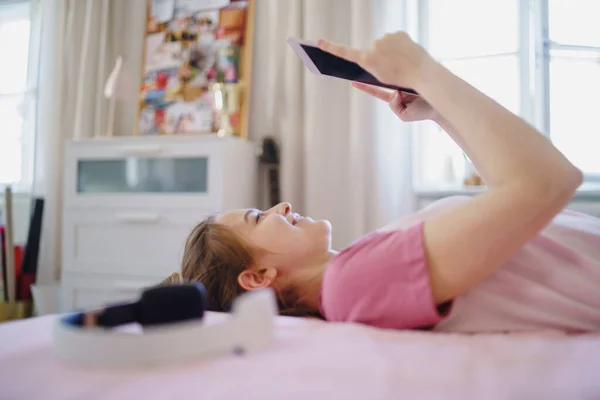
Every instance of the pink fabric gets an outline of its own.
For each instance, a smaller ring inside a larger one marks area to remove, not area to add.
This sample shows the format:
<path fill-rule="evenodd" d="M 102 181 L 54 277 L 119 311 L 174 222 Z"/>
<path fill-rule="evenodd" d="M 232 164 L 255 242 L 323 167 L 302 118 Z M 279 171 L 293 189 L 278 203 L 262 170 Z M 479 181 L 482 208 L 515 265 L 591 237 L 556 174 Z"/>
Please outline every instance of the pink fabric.
<path fill-rule="evenodd" d="M 344 324 L 280 317 L 276 321 L 276 344 L 264 352 L 244 357 L 230 356 L 151 368 L 118 369 L 83 367 L 64 363 L 56 358 L 51 347 L 51 325 L 53 316 L 0 324 L 0 399 L 51 400 L 212 399 L 284 399 L 288 400 L 303 399 L 435 399 L 454 400 L 477 399 L 600 399 L 600 356 L 600 336 L 578 336 L 530 334 L 510 335 L 464 335 L 422 332 L 382 330 L 354 324 Z"/>
<path fill-rule="evenodd" d="M 545 329 L 554 329 L 568 332 L 589 331 L 600 331 L 600 219 L 567 210 L 563 211 L 542 231 L 497 272 L 462 296 L 454 300 L 450 311 L 444 319 L 437 313 L 433 303 L 425 257 L 422 225 L 430 216 L 448 209 L 468 198 L 449 198 L 434 204 L 417 214 L 397 222 L 355 242 L 333 259 L 324 276 L 322 291 L 322 310 L 327 319 L 335 321 L 359 322 L 383 328 L 412 329 L 434 325 L 435 330 L 453 332 L 498 332 Z"/>
<path fill-rule="evenodd" d="M 322 314 L 330 321 L 358 322 L 382 328 L 407 329 L 430 327 L 440 322 L 442 318 L 437 311 L 432 296 L 424 253 L 423 234 L 423 223 L 419 222 L 408 228 L 385 232 L 375 232 L 357 241 L 341 252 L 331 261 L 324 275 L 321 297 Z"/>

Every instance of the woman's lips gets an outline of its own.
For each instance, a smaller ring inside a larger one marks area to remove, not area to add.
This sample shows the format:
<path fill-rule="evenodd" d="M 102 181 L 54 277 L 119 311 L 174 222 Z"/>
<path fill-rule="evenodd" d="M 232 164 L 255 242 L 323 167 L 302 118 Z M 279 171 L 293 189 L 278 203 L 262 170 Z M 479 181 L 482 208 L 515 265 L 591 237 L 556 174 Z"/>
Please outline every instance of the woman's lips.
<path fill-rule="evenodd" d="M 302 217 L 297 214 L 295 214 L 292 219 L 292 225 L 296 225 Z"/>

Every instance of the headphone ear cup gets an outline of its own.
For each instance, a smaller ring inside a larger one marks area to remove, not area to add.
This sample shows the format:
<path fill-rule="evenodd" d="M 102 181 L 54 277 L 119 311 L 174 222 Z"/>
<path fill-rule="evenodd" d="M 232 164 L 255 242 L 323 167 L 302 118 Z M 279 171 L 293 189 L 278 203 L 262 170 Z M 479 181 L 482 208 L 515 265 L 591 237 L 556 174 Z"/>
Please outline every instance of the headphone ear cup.
<path fill-rule="evenodd" d="M 197 319 L 202 319 L 207 308 L 208 304 L 205 286 L 200 283 L 160 286 L 147 289 L 143 292 L 137 306 L 137 321 L 143 326 L 159 325 Z"/>

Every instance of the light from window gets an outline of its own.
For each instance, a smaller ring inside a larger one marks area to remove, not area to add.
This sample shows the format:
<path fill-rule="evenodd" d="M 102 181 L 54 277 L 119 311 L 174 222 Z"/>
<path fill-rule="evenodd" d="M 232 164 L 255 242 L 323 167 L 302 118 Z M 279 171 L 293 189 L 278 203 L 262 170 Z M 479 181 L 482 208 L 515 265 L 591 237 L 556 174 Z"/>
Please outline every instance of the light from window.
<path fill-rule="evenodd" d="M 588 174 L 600 175 L 600 121 L 599 117 L 600 109 L 600 50 L 595 58 L 585 58 L 583 54 L 578 57 L 563 56 L 553 52 L 550 63 L 550 136 L 553 142 L 571 162 Z"/>
<path fill-rule="evenodd" d="M 518 27 L 518 0 L 497 0 L 493 1 L 471 0 L 429 0 L 429 30 L 427 42 L 429 50 L 435 57 L 443 60 L 446 59 L 468 57 L 477 57 L 496 54 L 512 53 L 518 51 L 519 36 Z"/>
<path fill-rule="evenodd" d="M 7 184 L 19 184 L 23 177 L 24 162 L 23 153 L 23 103 L 26 97 L 28 89 L 28 72 L 30 33 L 29 3 L 15 3 L 13 4 L 0 6 L 0 53 L 2 57 L 0 64 L 0 114 L 1 118 L 0 143 L 0 186 Z"/>
<path fill-rule="evenodd" d="M 519 33 L 519 0 L 492 1 L 470 0 L 429 0 L 428 29 L 424 42 L 430 53 L 452 72 L 495 100 L 514 113 L 521 114 Z M 461 185 L 469 164 L 460 148 L 434 123 L 421 123 L 415 139 L 417 154 L 416 158 L 417 164 L 415 180 L 420 188 L 451 186 Z"/>
<path fill-rule="evenodd" d="M 550 51 L 549 66 L 549 104 L 550 136 L 552 141 L 564 154 L 572 162 L 589 176 L 600 176 L 600 121 L 598 114 L 600 107 L 600 27 L 598 20 L 600 5 L 599 0 L 549 0 L 548 6 Z"/>
<path fill-rule="evenodd" d="M 515 54 L 505 55 L 450 61 L 443 63 L 449 70 L 504 106 L 512 112 L 518 114 L 520 113 L 520 86 L 519 57 Z"/>
<path fill-rule="evenodd" d="M 600 2 L 597 0 L 549 0 L 548 5 L 548 19 L 550 39 L 555 42 L 562 44 L 570 45 L 600 47 L 600 25 L 598 20 L 600 13 Z"/>

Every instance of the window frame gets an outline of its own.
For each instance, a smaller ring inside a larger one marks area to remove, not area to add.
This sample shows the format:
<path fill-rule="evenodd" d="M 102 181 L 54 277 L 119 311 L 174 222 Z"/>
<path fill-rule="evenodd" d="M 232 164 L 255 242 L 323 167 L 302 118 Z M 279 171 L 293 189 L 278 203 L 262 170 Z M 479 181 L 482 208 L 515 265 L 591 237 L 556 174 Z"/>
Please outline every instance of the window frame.
<path fill-rule="evenodd" d="M 567 50 L 577 52 L 600 52 L 600 47 L 570 45 L 553 42 L 550 37 L 549 16 L 549 0 L 518 0 L 518 30 L 519 46 L 516 52 L 507 54 L 515 54 L 519 60 L 519 68 L 520 116 L 537 128 L 540 132 L 551 140 L 550 113 L 550 72 L 551 52 L 558 50 Z M 430 0 L 407 0 L 415 2 L 416 11 L 411 17 L 416 18 L 418 27 L 416 40 L 425 48 L 429 50 L 429 16 Z M 419 135 L 424 129 L 422 125 L 416 127 L 414 131 L 416 136 L 413 141 L 413 150 L 417 161 L 413 176 L 416 191 L 422 189 L 425 172 L 425 166 L 419 163 L 425 150 Z M 584 182 L 600 182 L 600 174 L 584 173 Z M 496 54 L 460 58 L 466 60 L 487 58 L 500 55 Z"/>

